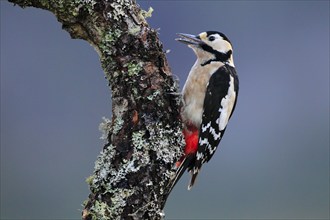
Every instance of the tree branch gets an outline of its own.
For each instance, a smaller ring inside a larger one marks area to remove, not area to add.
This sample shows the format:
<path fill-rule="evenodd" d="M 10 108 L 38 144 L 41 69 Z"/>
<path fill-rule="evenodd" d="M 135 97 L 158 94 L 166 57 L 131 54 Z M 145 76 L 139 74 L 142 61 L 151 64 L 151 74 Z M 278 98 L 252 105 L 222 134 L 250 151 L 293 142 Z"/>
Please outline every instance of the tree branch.
<path fill-rule="evenodd" d="M 95 164 L 94 174 L 87 179 L 91 192 L 84 204 L 83 219 L 161 219 L 168 192 L 168 185 L 174 172 L 174 164 L 181 155 L 181 150 L 184 143 L 181 132 L 181 124 L 179 114 L 179 97 L 175 95 L 178 89 L 176 82 L 173 78 L 156 31 L 150 28 L 145 20 L 146 12 L 140 9 L 134 0 L 74 0 L 70 1 L 50 0 L 8 0 L 24 8 L 31 6 L 51 11 L 62 24 L 64 29 L 70 33 L 71 37 L 86 40 L 92 45 L 99 54 L 102 66 L 112 92 L 112 121 L 106 119 L 101 125 L 105 133 L 107 141 Z"/>

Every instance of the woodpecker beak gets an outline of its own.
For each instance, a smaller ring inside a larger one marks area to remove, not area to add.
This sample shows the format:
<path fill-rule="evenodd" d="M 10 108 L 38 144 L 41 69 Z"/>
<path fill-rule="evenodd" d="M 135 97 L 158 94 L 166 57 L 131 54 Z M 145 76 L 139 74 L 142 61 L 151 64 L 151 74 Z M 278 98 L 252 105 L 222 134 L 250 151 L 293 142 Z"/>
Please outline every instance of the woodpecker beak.
<path fill-rule="evenodd" d="M 188 34 L 178 33 L 179 38 L 174 39 L 180 42 L 188 45 L 189 46 L 199 46 L 204 43 L 199 37 L 199 36 L 192 35 Z"/>

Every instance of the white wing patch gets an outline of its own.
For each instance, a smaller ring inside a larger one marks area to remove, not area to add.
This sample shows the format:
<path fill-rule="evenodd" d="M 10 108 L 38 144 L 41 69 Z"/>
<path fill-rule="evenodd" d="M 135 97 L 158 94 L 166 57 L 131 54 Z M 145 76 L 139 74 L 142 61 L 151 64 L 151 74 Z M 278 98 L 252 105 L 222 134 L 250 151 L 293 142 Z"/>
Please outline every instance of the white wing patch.
<path fill-rule="evenodd" d="M 214 140 L 216 140 L 220 139 L 221 135 L 221 133 L 220 131 L 217 135 L 217 133 L 213 127 L 211 127 L 210 130 L 210 132 L 213 136 Z"/>
<path fill-rule="evenodd" d="M 196 155 L 197 160 L 199 160 L 204 157 L 203 153 L 201 152 L 197 152 Z"/>
<path fill-rule="evenodd" d="M 216 121 L 216 122 L 219 126 L 220 131 L 224 130 L 226 127 L 233 108 L 235 101 L 236 97 L 236 93 L 234 87 L 234 79 L 231 75 L 230 78 L 229 86 L 227 94 L 221 101 L 221 108 L 219 109 L 220 115 L 220 116 Z"/>
<path fill-rule="evenodd" d="M 211 126 L 211 122 L 210 122 L 204 126 L 202 126 L 202 132 L 204 132 Z"/>
<path fill-rule="evenodd" d="M 206 138 L 201 139 L 199 141 L 199 145 L 209 144 L 208 139 Z"/>
<path fill-rule="evenodd" d="M 210 144 L 208 147 L 208 149 L 211 156 L 215 151 L 217 148 L 217 146 L 213 146 L 213 148 Z"/>

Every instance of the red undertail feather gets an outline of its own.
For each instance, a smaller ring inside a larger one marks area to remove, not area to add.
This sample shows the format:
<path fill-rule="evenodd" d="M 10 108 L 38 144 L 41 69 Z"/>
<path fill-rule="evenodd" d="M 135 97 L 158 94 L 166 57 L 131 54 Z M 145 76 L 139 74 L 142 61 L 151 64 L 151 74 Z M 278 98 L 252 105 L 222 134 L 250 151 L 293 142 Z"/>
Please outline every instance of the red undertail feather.
<path fill-rule="evenodd" d="M 186 145 L 184 151 L 186 155 L 189 154 L 195 154 L 197 152 L 198 144 L 198 137 L 199 139 L 198 130 L 196 129 L 192 131 L 186 130 L 183 131 L 183 132 L 185 139 Z"/>
<path fill-rule="evenodd" d="M 196 128 L 189 129 L 185 129 L 184 128 L 183 133 L 185 140 L 186 145 L 184 150 L 184 154 L 176 164 L 176 165 L 178 168 L 181 164 L 183 160 L 187 155 L 191 154 L 195 155 L 197 151 L 198 145 L 198 137 L 199 139 L 198 129 Z"/>

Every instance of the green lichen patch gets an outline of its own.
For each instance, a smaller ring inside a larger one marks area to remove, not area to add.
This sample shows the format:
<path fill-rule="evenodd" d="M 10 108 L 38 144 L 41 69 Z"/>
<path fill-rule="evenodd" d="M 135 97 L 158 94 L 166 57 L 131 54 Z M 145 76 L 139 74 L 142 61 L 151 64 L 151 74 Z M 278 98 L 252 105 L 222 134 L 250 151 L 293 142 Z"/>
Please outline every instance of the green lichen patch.
<path fill-rule="evenodd" d="M 134 35 L 138 34 L 141 30 L 141 27 L 139 25 L 135 25 L 135 23 L 133 22 L 128 22 L 128 30 L 129 34 Z"/>
<path fill-rule="evenodd" d="M 184 144 L 184 140 L 183 140 L 181 131 L 180 129 L 176 130 L 173 130 L 170 125 L 167 125 L 163 126 L 162 122 L 156 122 L 158 123 L 148 125 L 147 128 L 150 135 L 149 141 L 153 144 L 150 145 L 153 151 L 156 152 L 157 158 L 157 160 L 163 161 L 166 163 L 173 163 L 179 157 L 177 156 L 181 154 L 181 149 L 177 147 L 183 144 Z M 181 140 L 178 143 L 177 140 Z M 173 148 L 170 147 L 173 146 Z"/>
<path fill-rule="evenodd" d="M 115 21 L 119 21 L 120 19 L 128 17 L 127 16 L 127 15 L 123 6 L 123 5 L 116 3 L 118 2 L 114 2 L 110 4 L 112 5 L 110 6 L 112 6 L 114 10 L 110 13 L 108 14 L 109 18 L 115 20 Z"/>
<path fill-rule="evenodd" d="M 72 0 L 74 1 L 61 0 L 64 1 L 70 2 L 71 6 L 75 6 L 73 8 L 76 10 L 73 10 L 72 14 L 75 15 L 75 14 L 78 15 L 79 10 L 82 8 L 84 8 L 84 10 L 87 10 L 89 14 L 92 14 L 94 11 L 94 6 L 98 3 L 94 0 Z"/>
<path fill-rule="evenodd" d="M 128 76 L 137 76 L 143 68 L 142 67 L 142 63 L 140 62 L 137 63 L 133 61 L 127 63 L 123 66 L 127 68 L 127 72 Z"/>
<path fill-rule="evenodd" d="M 124 19 L 128 17 L 127 12 L 127 11 L 131 9 L 132 6 L 130 1 L 128 0 L 114 0 L 110 5 L 112 8 L 111 13 L 109 13 L 107 14 L 108 18 L 112 20 L 119 21 Z"/>
<path fill-rule="evenodd" d="M 160 95 L 160 91 L 159 90 L 155 90 L 157 91 L 154 91 L 151 95 L 147 96 L 147 99 L 150 101 L 154 100 L 156 98 Z"/>
<path fill-rule="evenodd" d="M 132 137 L 133 146 L 136 148 L 134 149 L 141 150 L 145 147 L 147 143 L 145 137 L 144 139 L 145 131 L 141 130 L 139 131 L 133 132 Z"/>
<path fill-rule="evenodd" d="M 102 186 L 106 184 L 108 175 L 111 172 L 112 168 L 112 158 L 114 157 L 115 153 L 115 147 L 111 145 L 110 145 L 104 149 L 100 154 L 97 159 L 95 163 L 94 172 L 94 177 L 91 186 L 91 190 L 96 189 L 100 186 Z"/>
<path fill-rule="evenodd" d="M 124 115 L 128 109 L 128 100 L 123 98 L 113 98 L 113 117 L 112 132 L 114 135 L 118 133 L 122 128 L 125 122 L 123 118 L 124 116 Z"/>
<path fill-rule="evenodd" d="M 92 218 L 92 220 L 106 220 L 110 219 L 109 216 L 111 212 L 108 205 L 106 203 L 96 200 L 93 206 L 91 207 L 89 215 L 90 214 Z"/>
<path fill-rule="evenodd" d="M 87 177 L 85 181 L 88 185 L 92 185 L 93 184 L 94 176 L 95 175 L 90 175 L 92 176 Z"/>
<path fill-rule="evenodd" d="M 134 191 L 133 189 L 114 189 L 113 192 L 115 196 L 112 197 L 111 200 L 114 205 L 113 207 L 112 205 L 112 209 L 116 210 L 117 209 L 125 206 L 126 202 L 126 198 L 132 195 Z"/>
<path fill-rule="evenodd" d="M 149 7 L 148 11 L 142 10 L 141 11 L 141 15 L 145 18 L 153 17 L 152 16 L 152 14 L 154 10 L 152 7 Z"/>
<path fill-rule="evenodd" d="M 111 55 L 115 54 L 115 46 L 114 48 L 115 43 L 120 37 L 122 33 L 122 31 L 118 29 L 112 29 L 114 30 L 110 30 L 104 33 L 104 35 L 102 38 L 102 40 L 99 46 L 99 48 L 102 54 L 107 55 Z"/>
<path fill-rule="evenodd" d="M 124 124 L 125 120 L 124 122 L 123 118 L 119 117 L 116 117 L 114 120 L 114 125 L 112 129 L 113 129 L 113 133 L 114 135 L 118 133 L 122 128 Z"/>
<path fill-rule="evenodd" d="M 108 135 L 111 130 L 111 120 L 105 117 L 102 117 L 102 121 L 99 125 L 99 129 L 102 133 L 101 137 L 100 138 L 100 139 L 105 140 L 107 139 Z"/>
<path fill-rule="evenodd" d="M 50 7 L 50 3 L 49 0 L 44 0 L 40 1 L 40 2 L 42 6 L 43 7 L 47 9 L 51 8 Z M 60 4 L 63 4 L 63 2 L 61 3 L 60 1 Z"/>

